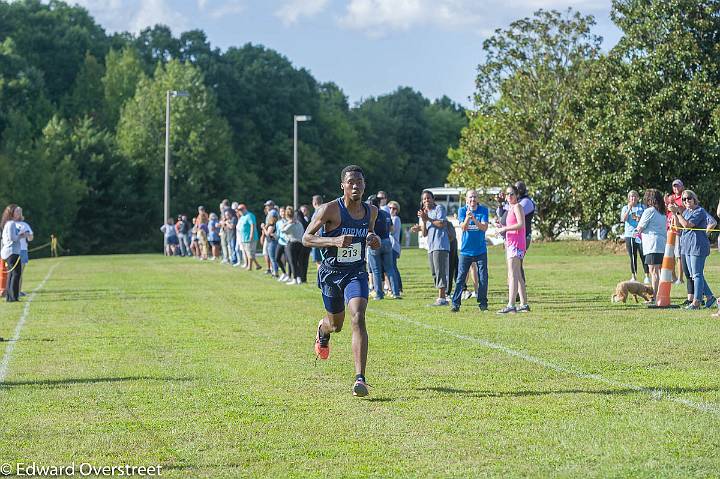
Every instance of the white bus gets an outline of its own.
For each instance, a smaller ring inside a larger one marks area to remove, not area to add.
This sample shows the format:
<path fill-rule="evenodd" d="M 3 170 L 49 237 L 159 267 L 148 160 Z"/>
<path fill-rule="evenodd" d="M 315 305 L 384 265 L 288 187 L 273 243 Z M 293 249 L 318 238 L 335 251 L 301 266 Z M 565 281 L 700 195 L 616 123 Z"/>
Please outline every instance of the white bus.
<path fill-rule="evenodd" d="M 442 187 L 425 188 L 426 190 L 432 192 L 435 198 L 435 203 L 443 205 L 446 209 L 448 221 L 455 227 L 458 239 L 462 236 L 462 232 L 458 218 L 459 209 L 465 204 L 465 194 L 468 188 L 446 186 Z M 478 202 L 485 205 L 489 208 L 490 216 L 490 220 L 488 229 L 486 233 L 486 242 L 492 245 L 503 244 L 503 238 L 495 236 L 495 210 L 497 206 L 495 198 L 502 190 L 498 187 L 492 187 L 488 188 L 475 188 L 479 195 Z M 419 236 L 418 243 L 420 248 L 427 249 L 427 238 Z"/>

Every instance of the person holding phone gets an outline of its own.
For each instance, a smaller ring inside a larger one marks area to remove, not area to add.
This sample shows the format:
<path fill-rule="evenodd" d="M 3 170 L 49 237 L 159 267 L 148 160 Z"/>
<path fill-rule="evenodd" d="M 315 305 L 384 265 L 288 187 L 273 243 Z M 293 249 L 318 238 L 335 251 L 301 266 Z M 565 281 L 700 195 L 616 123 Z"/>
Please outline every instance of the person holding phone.
<path fill-rule="evenodd" d="M 471 189 L 466 192 L 466 205 L 460 208 L 458 215 L 461 225 L 462 232 L 459 261 L 455 292 L 452 297 L 452 312 L 459 312 L 463 291 L 471 265 L 475 264 L 478 272 L 478 282 L 475 293 L 480 311 L 488 311 L 488 300 L 487 296 L 488 286 L 487 247 L 485 240 L 485 233 L 488 227 L 489 212 L 487 207 L 478 203 L 478 195 L 476 191 Z"/>
<path fill-rule="evenodd" d="M 641 238 L 636 229 L 645 207 L 640 201 L 639 193 L 632 189 L 627 196 L 628 202 L 621 210 L 620 218 L 624 225 L 624 231 L 623 236 L 625 243 L 627 253 L 630 257 L 631 281 L 637 281 L 637 257 L 639 255 L 645 275 L 643 283 L 650 284 L 649 270 L 647 264 L 645 264 L 645 256 L 643 251 Z"/>

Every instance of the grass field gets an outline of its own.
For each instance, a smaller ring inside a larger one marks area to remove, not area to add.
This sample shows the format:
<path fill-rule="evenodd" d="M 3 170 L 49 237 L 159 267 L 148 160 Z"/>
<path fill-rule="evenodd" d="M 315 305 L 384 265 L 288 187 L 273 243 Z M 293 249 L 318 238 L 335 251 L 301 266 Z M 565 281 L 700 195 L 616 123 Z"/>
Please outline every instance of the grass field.
<path fill-rule="evenodd" d="M 720 325 L 707 311 L 651 310 L 637 304 L 610 305 L 614 284 L 628 277 L 626 256 L 609 254 L 583 242 L 534 245 L 526 261 L 532 314 L 504 316 L 493 314 L 507 301 L 502 250 L 490 250 L 490 313 L 465 304 L 459 314 L 427 306 L 434 297 L 425 255 L 417 250 L 404 252 L 401 259 L 406 299 L 371 302 L 368 310 L 370 396 L 364 400 L 351 397 L 353 375 L 349 327 L 333 337 L 330 361 L 315 363 L 312 351 L 315 327 L 322 314 L 321 296 L 314 285 L 284 286 L 264 275 L 195 260 L 148 255 L 63 258 L 30 262 L 24 289 L 31 292 L 51 273 L 44 286 L 34 294 L 18 341 L 0 343 L 3 354 L 12 348 L 4 381 L 0 386 L 0 463 L 124 465 L 163 465 L 162 477 L 682 477 L 716 477 L 720 475 Z M 27 304 L 0 304 L 0 336 L 11 338 Z M 715 252 L 707 267 L 711 288 L 720 289 L 720 262 Z M 680 301 L 685 289 L 674 287 L 673 296 Z"/>

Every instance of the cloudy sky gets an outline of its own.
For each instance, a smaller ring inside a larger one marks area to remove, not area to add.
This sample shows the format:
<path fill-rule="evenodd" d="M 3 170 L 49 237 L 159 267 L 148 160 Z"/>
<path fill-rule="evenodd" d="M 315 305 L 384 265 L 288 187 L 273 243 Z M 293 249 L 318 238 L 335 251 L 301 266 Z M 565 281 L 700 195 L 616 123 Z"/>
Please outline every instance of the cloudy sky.
<path fill-rule="evenodd" d="M 469 99 L 474 90 L 474 72 L 482 57 L 482 41 L 497 28 L 504 28 L 513 20 L 531 15 L 537 8 L 556 9 L 574 8 L 597 19 L 596 33 L 604 38 L 603 48 L 608 49 L 618 41 L 620 34 L 609 18 L 610 0 L 144 0 L 74 0 L 87 9 L 106 30 L 137 32 L 145 27 L 160 23 L 168 25 L 175 35 L 192 28 L 205 31 L 212 45 L 223 50 L 250 42 L 274 49 L 286 56 L 295 66 L 308 68 L 318 81 L 335 81 L 353 101 L 390 92 L 399 86 L 410 86 L 432 99 L 445 95 L 466 106 L 472 105 Z"/>

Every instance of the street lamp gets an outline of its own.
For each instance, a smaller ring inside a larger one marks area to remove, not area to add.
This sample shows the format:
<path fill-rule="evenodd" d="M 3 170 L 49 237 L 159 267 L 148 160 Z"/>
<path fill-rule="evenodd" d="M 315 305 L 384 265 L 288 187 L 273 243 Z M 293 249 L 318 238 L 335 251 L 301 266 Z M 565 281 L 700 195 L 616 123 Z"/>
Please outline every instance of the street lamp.
<path fill-rule="evenodd" d="M 163 225 L 170 216 L 169 209 L 169 171 L 170 149 L 170 101 L 171 97 L 189 97 L 189 93 L 186 91 L 174 91 L 168 90 L 166 93 L 166 127 L 165 150 L 165 160 L 164 183 L 164 210 Z"/>
<path fill-rule="evenodd" d="M 293 146 L 294 150 L 293 157 L 294 167 L 293 184 L 294 206 L 294 210 L 297 211 L 298 205 L 298 155 L 297 151 L 298 131 L 298 122 L 310 121 L 312 116 L 306 115 L 294 115 L 294 142 Z"/>

